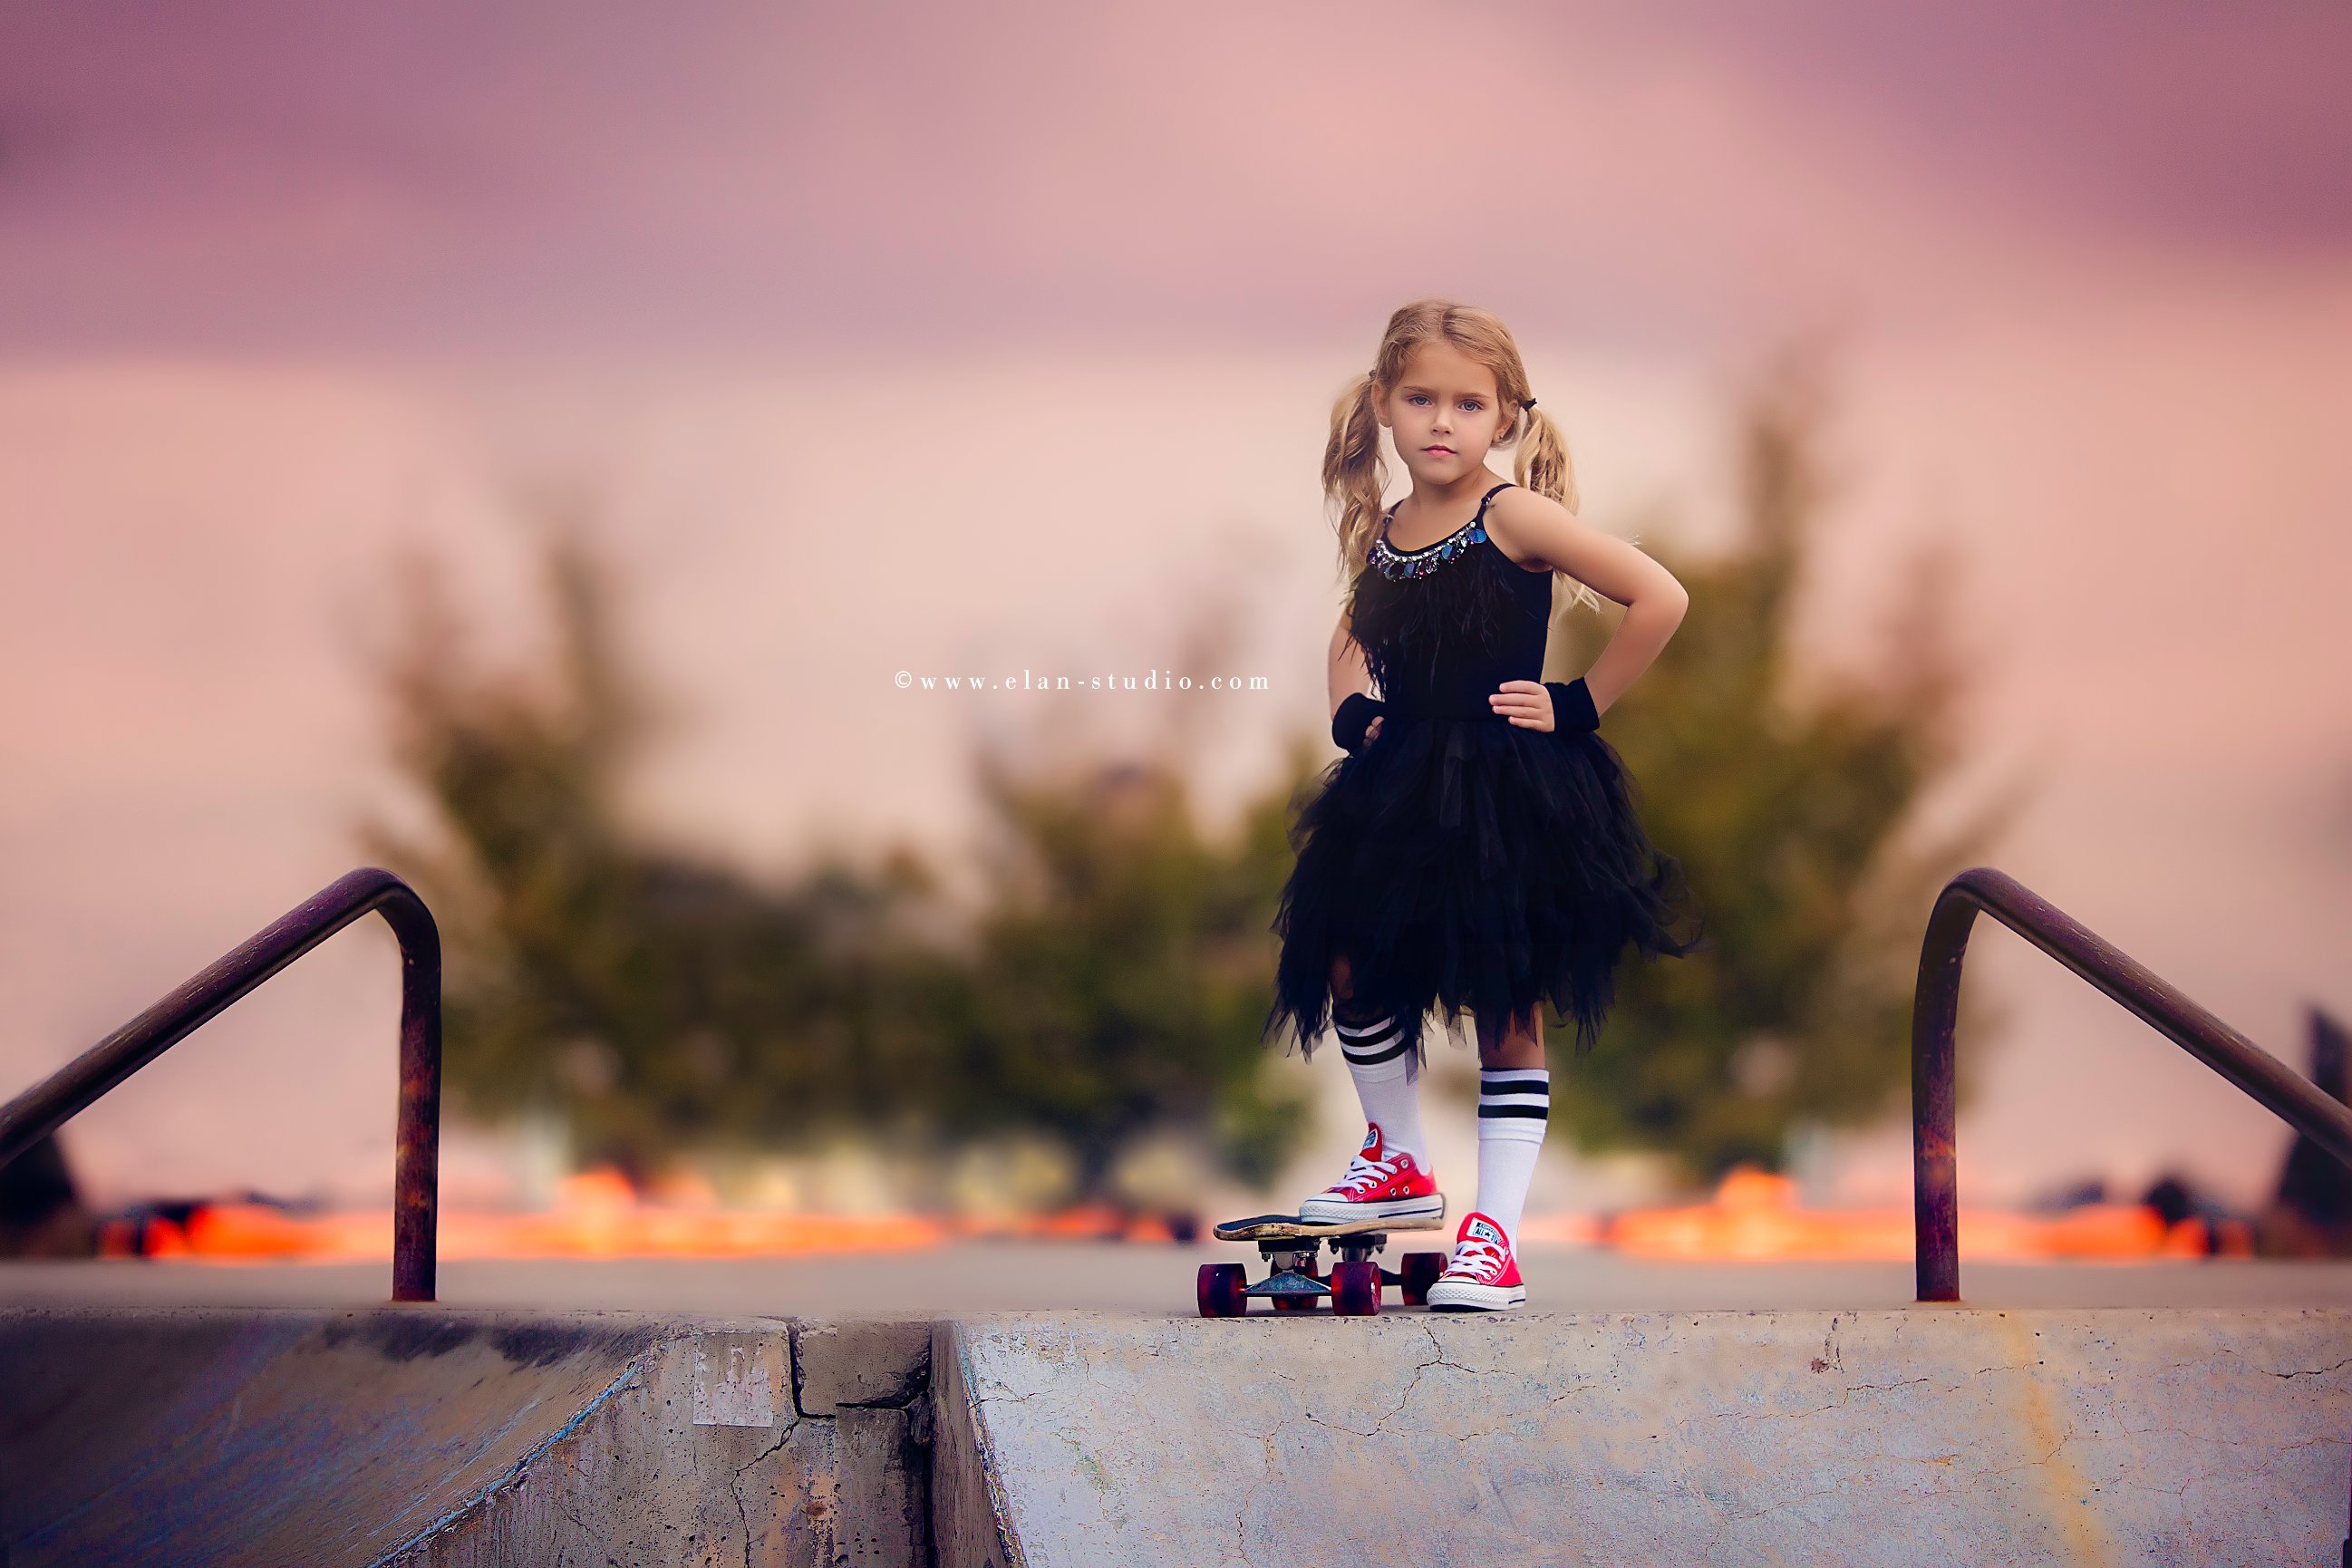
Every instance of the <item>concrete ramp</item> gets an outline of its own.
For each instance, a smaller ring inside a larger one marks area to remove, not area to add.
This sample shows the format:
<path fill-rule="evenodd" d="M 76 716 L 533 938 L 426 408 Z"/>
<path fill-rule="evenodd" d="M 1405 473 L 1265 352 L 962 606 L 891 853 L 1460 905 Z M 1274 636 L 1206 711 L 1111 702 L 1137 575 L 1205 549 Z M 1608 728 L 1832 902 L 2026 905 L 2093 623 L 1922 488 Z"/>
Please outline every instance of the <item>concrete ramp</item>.
<path fill-rule="evenodd" d="M 929 1363 L 929 1324 L 836 1325 L 591 1313 L 541 1315 L 388 1306 L 375 1310 L 30 1309 L 0 1311 L 0 1565 L 179 1564 L 916 1563 L 928 1534 L 920 1466 L 906 1462 Z"/>
<path fill-rule="evenodd" d="M 2329 1310 L 1994 1310 L 1924 1307 L 1906 1310 L 1480 1317 L 1441 1315 L 1146 1321 L 1036 1315 L 942 1325 L 932 1353 L 940 1405 L 932 1480 L 940 1563 L 1003 1568 L 1225 1565 L 1776 1564 L 2338 1564 L 2352 1489 L 2352 1311 Z"/>
<path fill-rule="evenodd" d="M 0 1309 L 0 1568 L 113 1564 L 726 1564 L 954 1568 L 1113 1568 L 1124 1564 L 2337 1564 L 2352 1485 L 2352 1310 L 1868 1311 L 1207 1320 L 1071 1314 L 837 1322 L 583 1312 L 552 1315 L 385 1306 L 368 1310 Z"/>

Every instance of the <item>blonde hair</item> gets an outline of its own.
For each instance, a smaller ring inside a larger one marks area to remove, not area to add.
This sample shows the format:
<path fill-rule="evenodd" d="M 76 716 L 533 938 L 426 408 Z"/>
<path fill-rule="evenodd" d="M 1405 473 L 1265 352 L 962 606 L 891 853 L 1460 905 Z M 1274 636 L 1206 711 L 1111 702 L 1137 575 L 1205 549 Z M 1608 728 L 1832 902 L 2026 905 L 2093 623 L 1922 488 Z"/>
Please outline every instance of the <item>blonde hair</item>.
<path fill-rule="evenodd" d="M 1496 446 L 1515 448 L 1515 480 L 1574 511 L 1580 505 L 1573 468 L 1563 435 L 1552 418 L 1535 405 L 1526 369 L 1514 340 L 1504 323 L 1488 310 L 1440 299 L 1424 299 L 1403 306 L 1391 316 L 1370 373 L 1356 378 L 1334 405 L 1321 475 L 1327 500 L 1337 505 L 1336 522 L 1344 570 L 1350 574 L 1362 568 L 1379 525 L 1387 479 L 1374 400 L 1396 385 L 1414 347 L 1441 340 L 1491 370 L 1500 403 L 1512 416 L 1497 433 Z M 1592 590 L 1571 578 L 1572 597 L 1597 609 L 1601 601 Z"/>

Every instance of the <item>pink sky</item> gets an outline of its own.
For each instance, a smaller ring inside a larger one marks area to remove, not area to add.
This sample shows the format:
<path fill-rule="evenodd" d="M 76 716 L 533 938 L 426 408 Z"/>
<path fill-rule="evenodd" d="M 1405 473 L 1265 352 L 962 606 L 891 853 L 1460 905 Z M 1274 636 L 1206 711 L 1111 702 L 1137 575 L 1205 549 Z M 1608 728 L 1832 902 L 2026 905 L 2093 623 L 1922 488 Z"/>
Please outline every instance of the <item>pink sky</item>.
<path fill-rule="evenodd" d="M 1690 538 L 1720 525 L 1724 388 L 1756 347 L 1817 320 L 1849 329 L 1839 449 L 1851 472 L 1811 596 L 1819 647 L 1852 647 L 1908 542 L 1953 536 L 1984 679 L 1973 778 L 2034 765 L 2044 789 L 2000 864 L 2293 1059 L 2306 999 L 2345 1011 L 2352 733 L 2337 629 L 2352 505 L 2352 141 L 2333 80 L 2352 26 L 2332 7 L 2085 9 L 1801 7 L 1484 8 L 1432 39 L 1425 8 L 1281 6 L 1225 33 L 1126 8 L 662 12 L 448 5 L 382 13 L 258 5 L 16 11 L 0 19 L 0 1068 L 29 1081 L 350 863 L 352 818 L 389 798 L 360 655 L 395 542 L 434 541 L 494 617 L 526 603 L 496 478 L 537 461 L 607 480 L 648 656 L 692 710 L 646 789 L 667 827 L 772 866 L 830 827 L 954 841 L 968 731 L 1024 721 L 1014 704 L 950 710 L 898 700 L 887 673 L 971 660 L 1171 665 L 1191 592 L 1235 602 L 1272 695 L 1223 711 L 1199 763 L 1213 803 L 1261 780 L 1286 730 L 1316 721 L 1334 589 L 1313 480 L 1327 400 L 1402 298 L 1438 289 L 1491 303 L 1514 323 L 1577 451 L 1591 521 L 1631 534 L 1657 502 Z M 101 1194 L 233 1184 L 369 1192 L 389 1173 L 392 975 L 374 936 L 331 947 L 72 1124 L 68 1146 Z M 2277 1156 L 2275 1128 L 2111 1005 L 1990 931 L 1972 971 L 2012 1002 L 2012 1037 L 1962 1134 L 1963 1170 L 2008 1195 L 2089 1169 L 2137 1180 L 2171 1161 L 2252 1198 Z M 1843 1148 L 1822 1186 L 1854 1196 L 1900 1191 L 1900 1139 Z M 1117 733 L 1150 733 L 1150 712 L 1090 713 Z"/>
<path fill-rule="evenodd" d="M 1440 286 L 1491 303 L 1527 333 L 1710 349 L 1818 308 L 1858 309 L 1886 326 L 1940 327 L 2006 306 L 2066 260 L 2100 277 L 2259 258 L 2282 268 L 2337 265 L 2352 235 L 2352 162 L 2339 90 L 2352 15 L 2323 4 L 2211 7 L 1677 4 L 1650 6 L 1297 5 L 1255 9 L 1236 27 L 1148 7 L 708 5 L 646 10 L 507 2 L 374 8 L 277 4 L 12 8 L 0 30 L 0 342 L 65 350 L 733 352 L 890 339 L 921 347 L 1017 338 L 1250 342 L 1361 329 L 1401 298 Z"/>

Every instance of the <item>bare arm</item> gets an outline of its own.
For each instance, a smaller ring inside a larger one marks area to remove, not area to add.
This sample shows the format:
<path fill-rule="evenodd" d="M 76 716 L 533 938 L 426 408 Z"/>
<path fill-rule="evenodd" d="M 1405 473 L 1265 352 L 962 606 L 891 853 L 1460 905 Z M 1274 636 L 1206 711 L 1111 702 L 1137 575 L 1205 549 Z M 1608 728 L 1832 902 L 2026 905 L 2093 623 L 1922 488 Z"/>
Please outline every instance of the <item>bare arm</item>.
<path fill-rule="evenodd" d="M 1370 695 L 1372 683 L 1360 648 L 1352 638 L 1344 609 L 1336 626 L 1328 648 L 1327 684 L 1330 715 L 1335 718 L 1341 703 L 1352 693 Z M 1375 718 L 1366 731 L 1367 742 L 1378 733 L 1382 720 Z"/>
<path fill-rule="evenodd" d="M 1663 565 L 1630 543 L 1590 528 L 1559 504 L 1520 486 L 1497 495 L 1488 512 L 1487 531 L 1496 543 L 1516 561 L 1540 560 L 1555 571 L 1566 573 L 1627 609 L 1621 626 L 1583 677 L 1596 709 L 1604 712 L 1654 662 L 1680 625 L 1688 605 L 1688 593 Z"/>

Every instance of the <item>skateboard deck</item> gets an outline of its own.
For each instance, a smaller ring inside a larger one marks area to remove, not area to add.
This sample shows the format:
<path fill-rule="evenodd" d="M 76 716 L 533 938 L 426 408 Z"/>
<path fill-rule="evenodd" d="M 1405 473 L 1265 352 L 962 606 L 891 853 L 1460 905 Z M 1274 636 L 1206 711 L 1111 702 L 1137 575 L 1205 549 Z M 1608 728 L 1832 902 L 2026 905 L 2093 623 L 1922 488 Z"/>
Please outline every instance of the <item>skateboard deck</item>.
<path fill-rule="evenodd" d="M 1319 1238 L 1396 1231 L 1442 1229 L 1444 1222 L 1442 1209 L 1439 1215 L 1421 1218 L 1378 1218 L 1344 1222 L 1305 1221 L 1297 1213 L 1263 1215 L 1218 1224 L 1213 1229 L 1217 1239 L 1230 1241 L 1316 1237 Z"/>
<path fill-rule="evenodd" d="M 1269 1268 L 1265 1279 L 1251 1286 L 1244 1265 L 1234 1263 L 1202 1265 L 1197 1288 L 1200 1313 L 1205 1317 L 1245 1316 L 1251 1298 L 1265 1298 L 1277 1313 L 1313 1310 L 1328 1296 L 1337 1315 L 1376 1315 L 1384 1286 L 1398 1286 L 1407 1305 L 1425 1305 L 1426 1291 L 1444 1268 L 1447 1255 L 1437 1251 L 1405 1254 L 1401 1272 L 1383 1268 L 1376 1258 L 1392 1232 L 1441 1230 L 1444 1223 L 1442 1207 L 1438 1215 L 1409 1218 L 1373 1218 L 1339 1222 L 1307 1221 L 1296 1213 L 1260 1215 L 1217 1224 L 1212 1232 L 1219 1241 L 1255 1242 Z M 1338 1256 L 1327 1274 L 1318 1268 L 1322 1247 L 1328 1242 Z"/>

